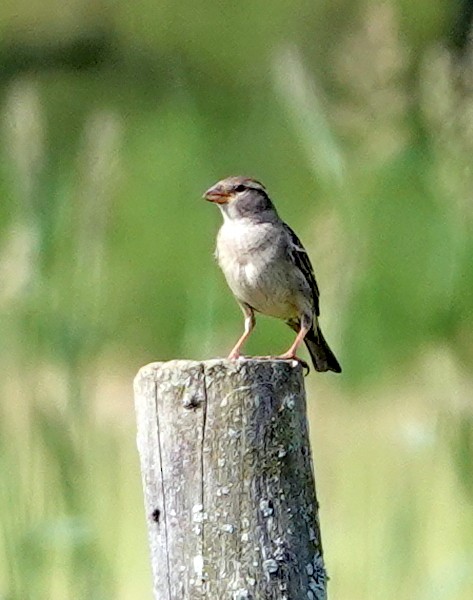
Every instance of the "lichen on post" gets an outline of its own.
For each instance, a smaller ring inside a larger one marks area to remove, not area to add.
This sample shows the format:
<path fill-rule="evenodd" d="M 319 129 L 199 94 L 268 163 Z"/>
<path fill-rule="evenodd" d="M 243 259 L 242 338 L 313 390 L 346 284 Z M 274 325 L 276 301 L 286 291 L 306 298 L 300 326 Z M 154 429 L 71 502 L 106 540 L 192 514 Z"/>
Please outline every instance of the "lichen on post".
<path fill-rule="evenodd" d="M 323 559 L 315 486 L 306 418 L 305 394 L 301 366 L 295 362 L 279 360 L 246 359 L 237 361 L 213 360 L 203 362 L 179 361 L 152 364 L 141 369 L 135 381 L 135 400 L 138 428 L 138 447 L 140 456 L 156 599 L 167 600 L 206 598 L 269 600 L 322 600 L 326 598 L 326 576 Z"/>

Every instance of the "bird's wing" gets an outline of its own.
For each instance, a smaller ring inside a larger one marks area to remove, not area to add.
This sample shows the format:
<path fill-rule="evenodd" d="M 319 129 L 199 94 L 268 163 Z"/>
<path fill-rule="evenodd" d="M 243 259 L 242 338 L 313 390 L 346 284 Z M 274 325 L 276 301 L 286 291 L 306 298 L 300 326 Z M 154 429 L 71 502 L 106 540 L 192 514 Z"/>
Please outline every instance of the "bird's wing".
<path fill-rule="evenodd" d="M 292 229 L 288 225 L 284 223 L 285 229 L 289 237 L 290 242 L 289 247 L 295 264 L 303 274 L 310 286 L 313 297 L 314 309 L 316 316 L 319 316 L 319 291 L 315 277 L 314 271 L 308 255 L 302 243 Z"/>

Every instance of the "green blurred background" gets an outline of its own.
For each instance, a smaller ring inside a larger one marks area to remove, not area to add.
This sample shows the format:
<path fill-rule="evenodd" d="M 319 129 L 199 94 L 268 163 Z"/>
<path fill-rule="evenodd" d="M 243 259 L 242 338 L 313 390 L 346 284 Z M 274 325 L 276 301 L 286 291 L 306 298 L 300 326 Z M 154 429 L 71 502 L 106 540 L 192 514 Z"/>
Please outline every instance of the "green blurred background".
<path fill-rule="evenodd" d="M 0 7 L 0 367 L 0 599 L 5 600 L 151 599 L 151 584 L 132 402 L 132 378 L 144 363 L 178 357 L 200 359 L 225 355 L 240 333 L 243 319 L 211 255 L 221 215 L 200 196 L 214 181 L 230 174 L 246 174 L 264 181 L 284 218 L 296 229 L 311 254 L 320 286 L 323 327 L 344 368 L 343 376 L 312 374 L 306 379 L 326 561 L 333 600 L 470 600 L 473 596 L 473 235 L 473 53 L 468 43 L 472 2 L 437 0 L 370 2 L 365 0 L 172 2 L 85 0 L 5 0 Z M 283 352 L 293 335 L 283 324 L 260 318 L 247 352 Z"/>

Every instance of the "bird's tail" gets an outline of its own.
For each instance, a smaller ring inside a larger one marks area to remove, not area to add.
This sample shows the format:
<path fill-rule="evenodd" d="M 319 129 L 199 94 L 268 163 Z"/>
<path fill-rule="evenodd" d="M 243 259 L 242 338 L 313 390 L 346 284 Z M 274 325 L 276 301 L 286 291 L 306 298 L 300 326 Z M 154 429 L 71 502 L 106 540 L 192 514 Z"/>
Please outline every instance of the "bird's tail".
<path fill-rule="evenodd" d="M 336 373 L 341 373 L 342 369 L 338 361 L 328 345 L 318 324 L 315 329 L 314 325 L 304 339 L 306 345 L 310 354 L 315 370 L 319 371 L 319 372 L 332 371 Z"/>

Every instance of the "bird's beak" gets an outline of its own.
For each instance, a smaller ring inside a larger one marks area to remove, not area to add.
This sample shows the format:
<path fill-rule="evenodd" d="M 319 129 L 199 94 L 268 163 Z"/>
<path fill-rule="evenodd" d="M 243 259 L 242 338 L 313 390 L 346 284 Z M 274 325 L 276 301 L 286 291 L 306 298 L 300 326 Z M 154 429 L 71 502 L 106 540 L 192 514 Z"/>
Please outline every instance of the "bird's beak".
<path fill-rule="evenodd" d="M 210 188 L 204 193 L 203 198 L 211 202 L 218 204 L 224 204 L 228 203 L 229 199 L 229 195 L 223 190 L 221 186 L 217 185 Z"/>

